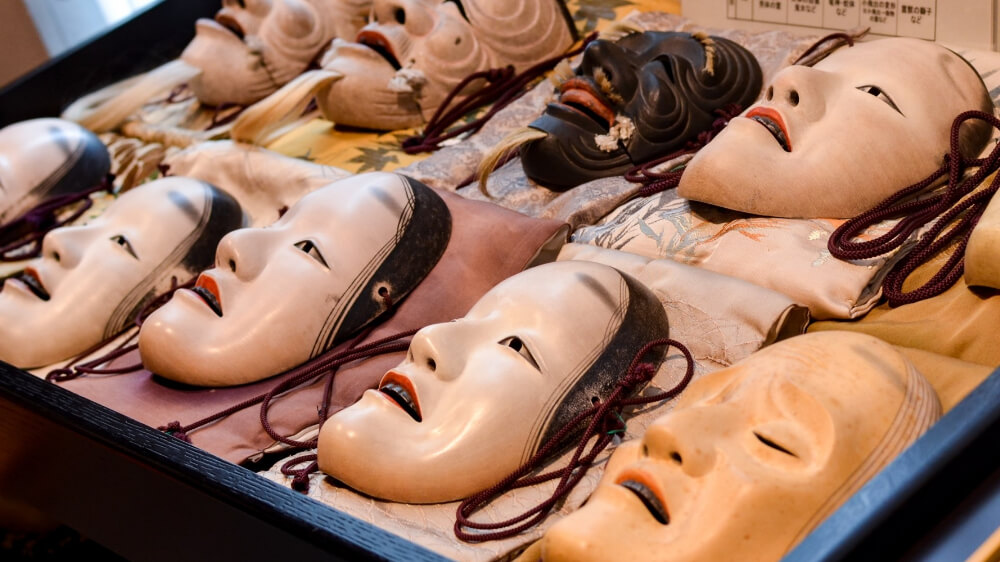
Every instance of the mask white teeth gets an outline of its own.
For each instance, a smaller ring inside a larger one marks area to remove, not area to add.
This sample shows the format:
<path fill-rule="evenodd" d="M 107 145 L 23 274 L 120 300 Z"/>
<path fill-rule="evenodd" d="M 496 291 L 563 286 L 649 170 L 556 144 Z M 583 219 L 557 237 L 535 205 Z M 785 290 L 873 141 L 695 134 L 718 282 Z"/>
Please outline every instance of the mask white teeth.
<path fill-rule="evenodd" d="M 763 125 L 775 138 L 786 152 L 790 152 L 790 149 L 787 138 L 779 125 L 771 119 L 760 115 L 756 115 L 750 118 Z"/>
<path fill-rule="evenodd" d="M 379 390 L 399 404 L 415 421 L 420 422 L 421 418 L 410 393 L 402 386 L 397 383 L 389 382 L 382 386 Z"/>
<path fill-rule="evenodd" d="M 640 499 L 653 517 L 659 522 L 664 525 L 669 524 L 669 515 L 666 508 L 653 491 L 643 484 L 634 480 L 626 480 L 620 483 L 620 485 L 632 492 Z"/>

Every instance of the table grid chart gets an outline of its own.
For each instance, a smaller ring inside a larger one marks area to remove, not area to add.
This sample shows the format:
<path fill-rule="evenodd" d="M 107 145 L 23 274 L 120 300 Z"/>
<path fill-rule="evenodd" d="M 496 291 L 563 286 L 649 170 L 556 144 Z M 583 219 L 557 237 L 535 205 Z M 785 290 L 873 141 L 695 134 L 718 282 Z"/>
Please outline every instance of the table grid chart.
<path fill-rule="evenodd" d="M 937 0 L 727 0 L 727 17 L 731 19 L 772 23 L 787 24 L 807 27 L 846 30 L 862 27 L 870 27 L 872 33 L 883 35 L 913 37 L 931 40 L 936 40 L 937 16 Z"/>

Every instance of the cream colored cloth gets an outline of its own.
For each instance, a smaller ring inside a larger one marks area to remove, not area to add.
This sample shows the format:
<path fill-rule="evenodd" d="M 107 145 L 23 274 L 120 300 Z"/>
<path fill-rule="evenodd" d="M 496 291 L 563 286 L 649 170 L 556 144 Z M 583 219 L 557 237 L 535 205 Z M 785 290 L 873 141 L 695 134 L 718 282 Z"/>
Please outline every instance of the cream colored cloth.
<path fill-rule="evenodd" d="M 994 195 L 971 235 L 965 253 L 965 266 L 964 279 L 967 285 L 1000 289 L 1000 199 Z M 996 179 L 996 174 L 987 178 L 986 183 L 990 183 Z"/>
<path fill-rule="evenodd" d="M 767 343 L 802 332 L 808 319 L 805 310 L 794 305 L 787 297 L 742 281 L 668 261 L 655 261 L 628 254 L 584 246 L 571 245 L 564 248 L 558 259 L 584 259 L 618 267 L 651 287 L 663 303 L 669 319 L 671 337 L 687 345 L 696 359 L 695 378 L 740 360 Z M 517 551 L 538 538 L 552 523 L 579 507 L 596 486 L 612 448 L 601 453 L 597 462 L 558 510 L 542 524 L 518 536 L 500 541 L 471 544 L 459 541 L 452 533 L 456 510 L 460 502 L 428 505 L 412 505 L 375 500 L 343 487 L 319 474 L 312 476 L 309 496 L 328 505 L 453 559 L 466 561 L 491 560 Z M 551 482 L 509 493 L 472 518 L 477 521 L 498 522 L 522 512 L 548 497 L 556 483 Z M 682 377 L 686 367 L 682 353 L 672 348 L 647 393 L 673 388 Z M 639 438 L 650 423 L 673 406 L 671 401 L 645 407 L 628 419 L 625 440 Z M 263 475 L 283 485 L 290 485 L 290 479 L 280 473 L 281 463 Z M 549 467 L 564 466 L 569 456 L 568 452 Z"/>
<path fill-rule="evenodd" d="M 808 307 L 815 319 L 852 318 L 863 315 L 876 304 L 881 294 L 881 282 L 892 259 L 885 256 L 868 260 L 846 262 L 833 258 L 827 249 L 828 236 L 844 221 L 823 219 L 787 219 L 752 216 L 692 202 L 677 196 L 674 189 L 659 194 L 634 200 L 618 208 L 595 226 L 582 228 L 573 234 L 572 241 L 625 251 L 652 258 L 666 258 L 745 280 L 785 294 L 797 303 Z M 885 222 L 872 229 L 869 235 L 876 235 L 891 228 L 891 222 Z"/>

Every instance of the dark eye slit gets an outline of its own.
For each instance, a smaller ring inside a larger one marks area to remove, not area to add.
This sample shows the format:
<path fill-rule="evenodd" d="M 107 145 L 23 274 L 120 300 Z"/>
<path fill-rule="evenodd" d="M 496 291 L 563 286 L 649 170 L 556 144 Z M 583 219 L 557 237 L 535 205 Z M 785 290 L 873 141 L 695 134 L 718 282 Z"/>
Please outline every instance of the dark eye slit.
<path fill-rule="evenodd" d="M 765 445 L 793 457 L 798 458 L 798 455 L 789 450 L 777 443 L 767 438 L 756 432 L 753 432 L 756 438 Z"/>

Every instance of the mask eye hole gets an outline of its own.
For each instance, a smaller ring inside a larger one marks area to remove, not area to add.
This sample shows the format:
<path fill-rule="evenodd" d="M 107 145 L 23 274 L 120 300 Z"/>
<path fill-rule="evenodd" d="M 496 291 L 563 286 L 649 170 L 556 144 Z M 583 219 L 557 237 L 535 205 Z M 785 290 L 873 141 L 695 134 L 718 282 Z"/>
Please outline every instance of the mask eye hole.
<path fill-rule="evenodd" d="M 535 369 L 540 371 L 538 364 L 528 348 L 521 339 L 516 336 L 510 336 L 500 341 L 499 344 L 508 347 L 516 352 L 532 365 Z"/>
<path fill-rule="evenodd" d="M 116 234 L 118 235 L 111 236 L 110 240 L 124 249 L 130 254 L 133 258 L 138 259 L 138 257 L 132 246 L 125 236 L 120 234 Z"/>
<path fill-rule="evenodd" d="M 295 243 L 295 247 L 321 264 L 324 268 L 330 268 L 315 243 L 310 240 L 304 240 L 299 242 Z"/>
<path fill-rule="evenodd" d="M 871 95 L 884 102 L 897 112 L 903 115 L 901 111 L 889 95 L 880 88 L 874 85 L 865 85 L 857 88 L 858 90 Z"/>
<path fill-rule="evenodd" d="M 770 448 L 795 458 L 799 456 L 780 444 L 756 431 L 752 433 L 761 443 Z"/>

